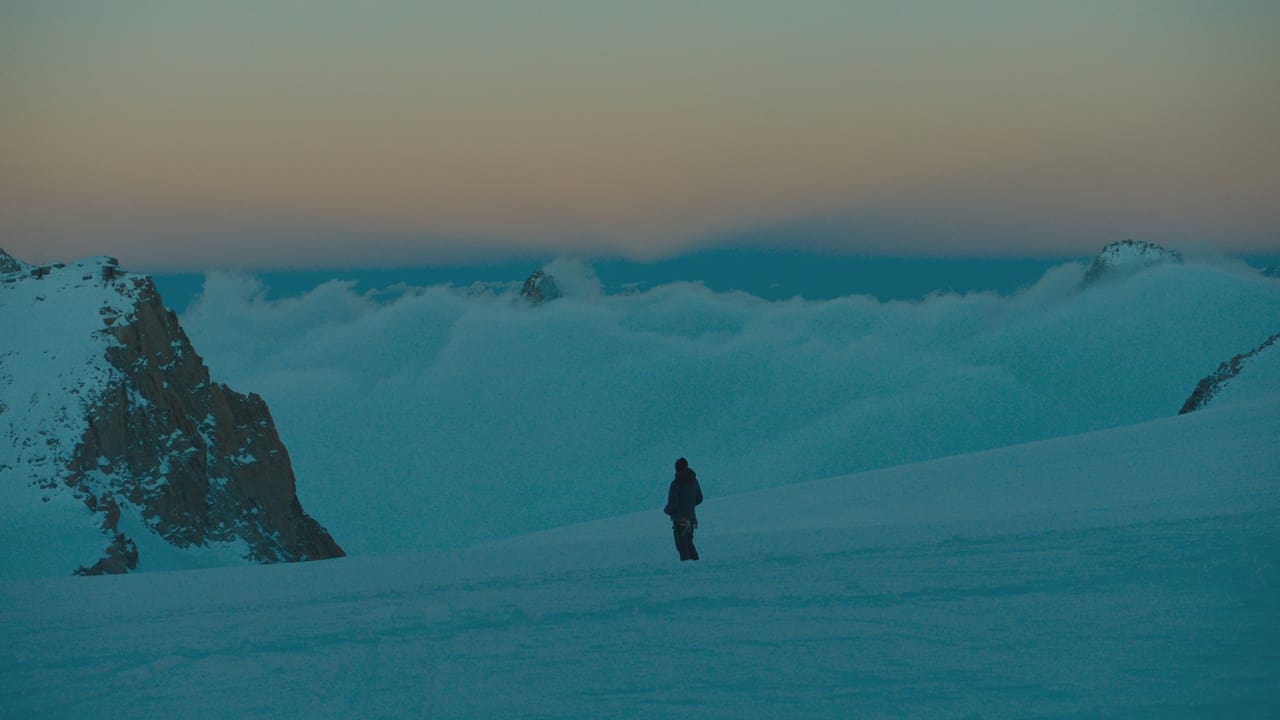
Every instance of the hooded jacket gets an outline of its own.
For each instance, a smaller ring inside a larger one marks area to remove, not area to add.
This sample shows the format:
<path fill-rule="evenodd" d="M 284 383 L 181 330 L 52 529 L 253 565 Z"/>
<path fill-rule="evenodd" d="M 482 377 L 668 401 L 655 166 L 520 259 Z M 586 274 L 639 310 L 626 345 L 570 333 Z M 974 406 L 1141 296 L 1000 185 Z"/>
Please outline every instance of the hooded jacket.
<path fill-rule="evenodd" d="M 675 476 L 670 485 L 667 503 L 663 512 L 673 518 L 688 518 L 696 524 L 695 506 L 701 503 L 704 498 L 694 471 L 686 466 L 676 472 Z"/>

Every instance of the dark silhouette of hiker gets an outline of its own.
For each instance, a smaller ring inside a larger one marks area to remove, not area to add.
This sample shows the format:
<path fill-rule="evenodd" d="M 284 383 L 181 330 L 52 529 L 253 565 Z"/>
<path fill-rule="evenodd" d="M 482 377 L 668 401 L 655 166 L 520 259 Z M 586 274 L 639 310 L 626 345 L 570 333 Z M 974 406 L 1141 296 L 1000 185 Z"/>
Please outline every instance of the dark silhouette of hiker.
<path fill-rule="evenodd" d="M 675 464 L 675 475 L 670 485 L 667 503 L 663 512 L 672 518 L 675 545 L 680 555 L 681 561 L 700 559 L 693 543 L 693 535 L 697 525 L 695 507 L 703 501 L 703 495 L 695 473 L 689 466 L 686 458 L 679 458 Z"/>

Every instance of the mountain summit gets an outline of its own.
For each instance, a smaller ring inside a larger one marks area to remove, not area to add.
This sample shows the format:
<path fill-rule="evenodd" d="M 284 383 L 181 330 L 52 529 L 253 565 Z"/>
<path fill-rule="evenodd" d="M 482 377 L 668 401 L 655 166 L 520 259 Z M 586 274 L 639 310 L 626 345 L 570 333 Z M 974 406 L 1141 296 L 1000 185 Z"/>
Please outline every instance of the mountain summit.
<path fill-rule="evenodd" d="M 0 535 L 12 560 L 5 565 L 18 575 L 61 567 L 79 574 L 120 573 L 135 569 L 323 559 L 345 554 L 325 529 L 304 512 L 295 492 L 295 474 L 266 405 L 258 395 L 243 395 L 213 381 L 172 312 L 165 308 L 150 277 L 122 271 L 113 258 L 97 257 L 66 265 L 31 266 L 0 251 L 0 500 Z"/>
<path fill-rule="evenodd" d="M 531 304 L 538 305 L 559 298 L 562 294 L 554 278 L 543 271 L 539 270 L 531 274 L 525 281 L 519 294 Z"/>
<path fill-rule="evenodd" d="M 3 249 L 0 249 L 0 274 L 6 274 L 27 271 L 31 269 L 29 265 L 20 261 L 6 253 Z"/>
<path fill-rule="evenodd" d="M 1118 274 L 1124 274 L 1155 265 L 1170 262 L 1182 262 L 1181 255 L 1155 243 L 1130 239 L 1109 244 L 1096 256 L 1086 273 L 1085 282 L 1092 283 L 1106 277 Z"/>

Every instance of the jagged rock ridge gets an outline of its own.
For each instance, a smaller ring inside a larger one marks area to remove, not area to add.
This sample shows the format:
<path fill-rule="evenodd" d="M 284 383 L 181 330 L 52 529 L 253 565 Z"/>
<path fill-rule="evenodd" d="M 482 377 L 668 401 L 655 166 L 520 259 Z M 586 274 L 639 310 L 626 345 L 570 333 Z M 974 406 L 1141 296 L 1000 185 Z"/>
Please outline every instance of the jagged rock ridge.
<path fill-rule="evenodd" d="M 70 492 L 95 514 L 106 539 L 99 558 L 67 568 L 82 574 L 119 573 L 138 567 L 141 537 L 149 532 L 176 548 L 232 547 L 244 560 L 262 562 L 296 561 L 340 556 L 344 553 L 321 524 L 305 513 L 297 497 L 295 476 L 266 404 L 255 394 L 243 395 L 214 382 L 171 311 L 165 309 L 150 277 L 121 272 L 112 258 L 98 258 L 65 267 L 32 268 L 3 254 L 0 267 L 8 292 L 0 301 L 20 306 L 26 298 L 35 314 L 57 312 L 75 321 L 59 324 L 74 328 L 93 327 L 86 314 L 97 315 L 92 339 L 56 337 L 60 328 L 19 326 L 18 315 L 9 315 L 17 337 L 40 338 L 44 356 L 62 358 L 63 368 L 50 382 L 64 387 L 35 388 L 25 418 L 14 418 L 8 428 L 14 450 L 0 458 L 6 493 L 11 482 L 23 483 L 44 493 Z M 30 370 L 39 364 L 22 359 L 22 347 L 0 355 L 0 372 L 6 364 L 27 377 L 50 377 Z M 0 396 L 19 397 L 29 391 L 19 386 Z M 9 307 L 4 313 L 22 313 L 23 307 Z M 39 409 L 60 403 L 53 413 Z M 77 364 L 78 351 L 90 356 Z"/>
<path fill-rule="evenodd" d="M 30 266 L 14 258 L 2 249 L 0 249 L 0 275 L 4 275 L 28 271 Z"/>
<path fill-rule="evenodd" d="M 1224 362 L 1211 374 L 1202 379 L 1180 409 L 1179 414 L 1189 413 L 1203 408 L 1213 400 L 1248 367 L 1256 365 L 1260 358 L 1267 357 L 1271 358 L 1276 369 L 1280 371 L 1280 331 L 1265 340 L 1257 347 L 1247 352 L 1239 354 Z"/>
<path fill-rule="evenodd" d="M 1095 258 L 1086 273 L 1084 280 L 1085 284 L 1092 284 L 1106 277 L 1120 273 L 1129 272 L 1159 264 L 1171 262 L 1181 262 L 1182 258 L 1179 253 L 1167 249 L 1155 243 L 1145 241 L 1125 240 L 1107 245 Z"/>
<path fill-rule="evenodd" d="M 559 298 L 562 294 L 553 277 L 541 270 L 537 270 L 526 279 L 519 295 L 535 305 Z"/>

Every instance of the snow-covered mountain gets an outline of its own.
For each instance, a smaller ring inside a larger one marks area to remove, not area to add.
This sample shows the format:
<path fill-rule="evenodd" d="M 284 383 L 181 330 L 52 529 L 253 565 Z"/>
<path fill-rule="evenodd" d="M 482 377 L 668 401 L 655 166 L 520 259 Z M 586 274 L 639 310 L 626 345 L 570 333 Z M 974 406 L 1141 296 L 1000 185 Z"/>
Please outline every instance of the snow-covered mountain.
<path fill-rule="evenodd" d="M 1130 239 L 1109 244 L 1095 257 L 1085 275 L 1085 284 L 1094 283 L 1103 278 L 1128 274 L 1147 267 L 1168 262 L 1181 262 L 1181 255 L 1175 251 L 1171 251 L 1156 243 L 1145 241 L 1137 241 Z"/>
<path fill-rule="evenodd" d="M 114 259 L 99 256 L 71 264 L 34 267 L 0 252 L 0 504 L 0 541 L 6 549 L 5 575 L 120 573 L 140 567 L 158 568 L 216 563 L 293 561 L 341 556 L 343 551 L 320 524 L 304 512 L 296 494 L 293 468 L 264 401 L 256 394 L 243 395 L 213 381 L 172 312 L 164 307 L 149 277 L 122 271 Z"/>
<path fill-rule="evenodd" d="M 519 295 L 529 302 L 536 305 L 559 298 L 561 294 L 554 277 L 539 269 L 531 274 L 522 285 Z"/>

